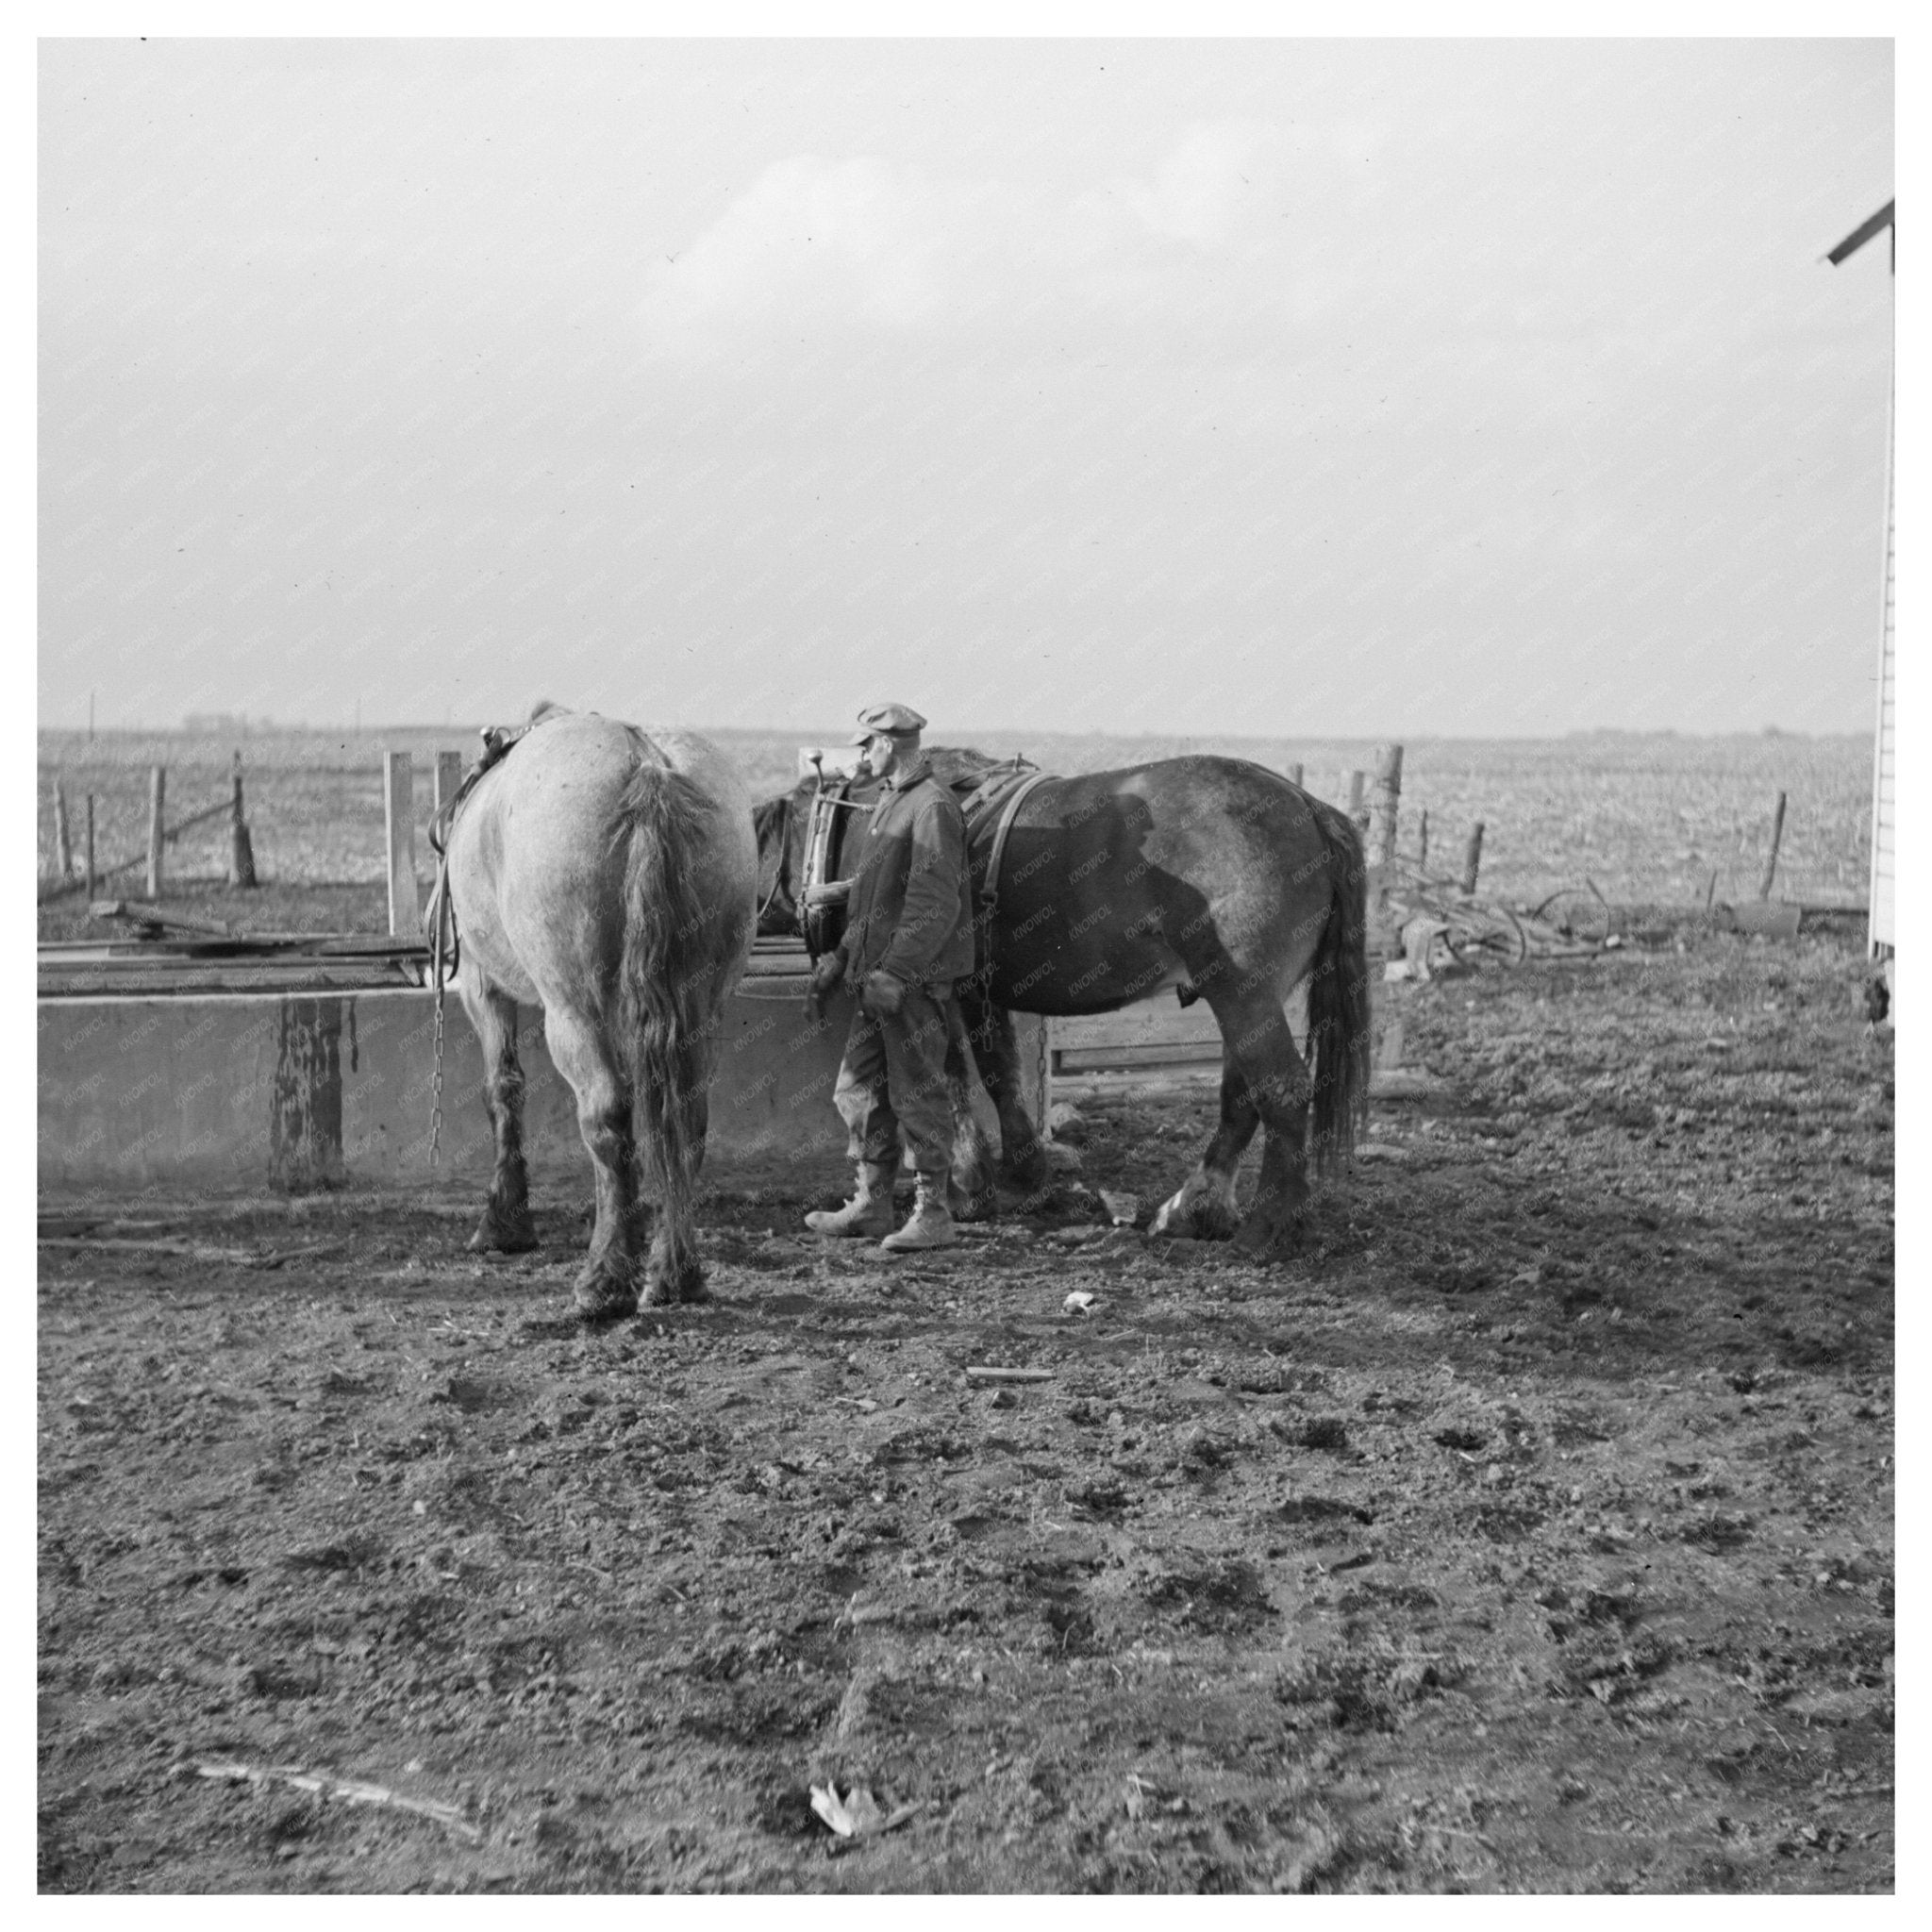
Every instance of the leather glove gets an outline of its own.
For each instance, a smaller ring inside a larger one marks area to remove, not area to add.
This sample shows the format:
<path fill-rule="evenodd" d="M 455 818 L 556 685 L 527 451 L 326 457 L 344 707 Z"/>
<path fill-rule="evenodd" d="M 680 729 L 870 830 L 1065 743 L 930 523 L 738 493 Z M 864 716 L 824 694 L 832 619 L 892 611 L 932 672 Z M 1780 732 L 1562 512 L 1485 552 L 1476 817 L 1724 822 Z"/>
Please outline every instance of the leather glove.
<path fill-rule="evenodd" d="M 861 994 L 861 1004 L 869 1014 L 875 1019 L 898 1016 L 903 1009 L 906 991 L 905 983 L 893 975 L 881 970 L 875 970 L 866 975 Z"/>

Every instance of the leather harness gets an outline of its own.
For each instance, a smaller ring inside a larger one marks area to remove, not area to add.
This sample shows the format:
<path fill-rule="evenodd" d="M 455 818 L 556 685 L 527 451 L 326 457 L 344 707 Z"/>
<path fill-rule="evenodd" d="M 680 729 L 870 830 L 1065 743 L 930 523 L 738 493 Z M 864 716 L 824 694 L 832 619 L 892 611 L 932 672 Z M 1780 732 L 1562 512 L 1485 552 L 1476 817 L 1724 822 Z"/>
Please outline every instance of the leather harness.
<path fill-rule="evenodd" d="M 438 861 L 425 918 L 429 931 L 433 987 L 439 991 L 456 973 L 459 962 L 459 941 L 455 910 L 448 888 L 447 842 L 458 811 L 483 776 L 507 757 L 517 742 L 552 715 L 567 715 L 554 707 L 522 725 L 485 727 L 480 733 L 484 749 L 465 773 L 454 795 L 431 817 L 426 839 Z"/>
<path fill-rule="evenodd" d="M 990 929 L 998 898 L 998 889 L 1005 848 L 1020 808 L 1031 792 L 1053 774 L 1036 768 L 1024 767 L 1013 774 L 996 774 L 978 788 L 964 804 L 970 868 L 973 835 L 998 806 L 1003 806 L 994 829 L 985 873 L 978 889 L 979 905 Z"/>
<path fill-rule="evenodd" d="M 974 882 L 974 922 L 984 929 L 988 960 L 1005 850 L 1020 808 L 1034 790 L 1053 775 L 1020 756 L 986 771 L 962 803 L 970 879 L 973 873 L 972 849 L 976 835 L 992 820 L 993 828 L 984 872 Z M 806 831 L 804 876 L 799 906 L 799 924 L 812 961 L 827 950 L 829 905 L 812 907 L 807 903 L 812 888 L 827 883 L 839 842 L 835 835 L 838 811 L 870 808 L 850 799 L 851 777 L 827 785 L 822 777 L 813 796 Z"/>

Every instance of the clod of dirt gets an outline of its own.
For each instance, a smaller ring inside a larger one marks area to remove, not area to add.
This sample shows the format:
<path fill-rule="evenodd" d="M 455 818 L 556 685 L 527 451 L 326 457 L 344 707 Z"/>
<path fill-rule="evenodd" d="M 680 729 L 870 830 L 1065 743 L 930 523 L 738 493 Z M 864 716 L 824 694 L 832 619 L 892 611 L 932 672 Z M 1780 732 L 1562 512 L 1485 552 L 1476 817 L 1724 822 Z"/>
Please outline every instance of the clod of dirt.
<path fill-rule="evenodd" d="M 1274 1431 L 1295 1446 L 1332 1452 L 1347 1450 L 1349 1441 L 1345 1424 L 1337 1417 L 1318 1417 L 1308 1419 L 1297 1425 L 1271 1424 Z"/>
<path fill-rule="evenodd" d="M 1290 1498 L 1274 1513 L 1282 1521 L 1289 1523 L 1317 1523 L 1340 1520 L 1347 1520 L 1363 1525 L 1372 1524 L 1374 1520 L 1374 1512 L 1368 1508 L 1319 1496 Z"/>

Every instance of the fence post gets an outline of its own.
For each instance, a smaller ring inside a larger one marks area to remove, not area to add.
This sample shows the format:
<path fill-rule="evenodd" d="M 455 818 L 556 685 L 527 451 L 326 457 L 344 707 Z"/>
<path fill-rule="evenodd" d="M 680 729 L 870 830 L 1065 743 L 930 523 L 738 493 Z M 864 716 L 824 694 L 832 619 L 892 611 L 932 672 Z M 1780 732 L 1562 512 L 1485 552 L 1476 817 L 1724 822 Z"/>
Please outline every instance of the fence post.
<path fill-rule="evenodd" d="M 1395 855 L 1403 750 L 1400 743 L 1376 748 L 1373 799 L 1370 810 L 1370 836 L 1367 847 L 1367 863 L 1373 868 L 1389 866 Z"/>
<path fill-rule="evenodd" d="M 86 891 L 88 902 L 92 905 L 96 890 L 95 826 L 95 810 L 94 794 L 90 792 L 86 796 L 85 850 L 86 874 Z"/>
<path fill-rule="evenodd" d="M 1476 887 L 1484 832 L 1484 822 L 1477 821 L 1473 826 L 1466 848 L 1460 890 L 1466 894 L 1474 894 Z"/>
<path fill-rule="evenodd" d="M 57 777 L 53 785 L 53 803 L 58 874 L 63 881 L 73 876 L 74 870 L 72 844 L 64 791 L 61 781 Z"/>
<path fill-rule="evenodd" d="M 435 755 L 432 811 L 439 812 L 454 798 L 460 786 L 464 767 L 462 754 L 458 751 L 439 749 Z"/>
<path fill-rule="evenodd" d="M 244 818 L 242 772 L 241 756 L 238 749 L 233 755 L 232 777 L 233 792 L 230 885 L 237 888 L 253 890 L 258 884 L 253 858 L 251 836 Z"/>
<path fill-rule="evenodd" d="M 1347 815 L 1359 830 L 1367 831 L 1367 816 L 1363 804 L 1363 796 L 1366 780 L 1366 774 L 1358 769 L 1346 769 L 1341 774 L 1341 787 L 1346 803 L 1345 808 Z"/>
<path fill-rule="evenodd" d="M 160 898 L 163 881 L 165 769 L 160 764 L 151 767 L 150 791 L 149 836 L 146 876 L 146 897 L 152 901 Z"/>
<path fill-rule="evenodd" d="M 1304 765 L 1300 761 L 1288 765 L 1286 774 L 1290 782 L 1298 788 L 1303 785 L 1304 774 Z"/>
<path fill-rule="evenodd" d="M 1428 814 L 1425 808 L 1419 814 L 1419 845 L 1418 869 L 1425 873 L 1428 859 Z"/>
<path fill-rule="evenodd" d="M 414 867 L 413 832 L 413 777 L 411 755 L 406 751 L 385 751 L 385 805 L 389 930 L 391 936 L 419 937 L 421 915 Z"/>
<path fill-rule="evenodd" d="M 1787 803 L 1786 793 L 1780 790 L 1776 796 L 1769 848 L 1757 895 L 1760 901 L 1769 900 L 1777 862 Z"/>

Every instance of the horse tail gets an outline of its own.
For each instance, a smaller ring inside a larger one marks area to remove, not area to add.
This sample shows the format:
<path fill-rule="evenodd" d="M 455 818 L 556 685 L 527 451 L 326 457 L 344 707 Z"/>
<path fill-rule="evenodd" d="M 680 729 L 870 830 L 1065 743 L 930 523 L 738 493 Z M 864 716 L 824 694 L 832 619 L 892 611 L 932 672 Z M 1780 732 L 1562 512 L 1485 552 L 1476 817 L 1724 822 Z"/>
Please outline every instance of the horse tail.
<path fill-rule="evenodd" d="M 1367 1124 L 1371 1062 L 1371 1019 L 1367 968 L 1367 877 L 1361 837 L 1352 821 L 1324 801 L 1308 801 L 1324 845 L 1331 895 L 1327 916 L 1310 973 L 1308 1006 L 1310 1060 L 1313 1076 L 1312 1147 L 1318 1171 L 1325 1172 L 1348 1158 Z"/>
<path fill-rule="evenodd" d="M 716 912 L 700 890 L 708 797 L 691 778 L 670 768 L 656 746 L 639 733 L 639 762 L 619 801 L 612 828 L 612 842 L 625 841 L 623 937 L 618 983 L 619 1033 L 632 1096 L 634 1131 L 645 1174 L 657 1187 L 674 1276 L 696 1258 L 686 1250 L 691 1203 L 702 1158 L 713 1036 L 708 995 L 717 981 Z"/>

